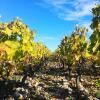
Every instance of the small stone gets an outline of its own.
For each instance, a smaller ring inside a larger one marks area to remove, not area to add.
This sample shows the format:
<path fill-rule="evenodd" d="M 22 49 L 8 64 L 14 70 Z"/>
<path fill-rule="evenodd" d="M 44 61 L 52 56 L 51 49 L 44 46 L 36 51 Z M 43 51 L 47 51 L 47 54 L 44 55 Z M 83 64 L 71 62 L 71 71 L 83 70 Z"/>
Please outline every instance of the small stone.
<path fill-rule="evenodd" d="M 68 93 L 71 94 L 72 94 L 72 90 L 73 91 L 69 86 L 68 89 Z"/>

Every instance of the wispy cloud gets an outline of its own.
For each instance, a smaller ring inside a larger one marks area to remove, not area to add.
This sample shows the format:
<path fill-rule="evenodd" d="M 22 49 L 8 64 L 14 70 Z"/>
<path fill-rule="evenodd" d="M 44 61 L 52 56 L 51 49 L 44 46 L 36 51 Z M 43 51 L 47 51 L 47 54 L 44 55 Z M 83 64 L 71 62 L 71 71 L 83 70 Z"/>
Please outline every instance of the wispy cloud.
<path fill-rule="evenodd" d="M 53 41 L 57 40 L 57 38 L 52 36 L 38 36 L 37 38 L 38 40 L 49 41 Z"/>
<path fill-rule="evenodd" d="M 2 18 L 2 15 L 0 13 L 0 18 Z"/>
<path fill-rule="evenodd" d="M 50 11 L 51 11 L 57 15 L 57 17 L 63 20 L 70 21 L 77 21 L 77 24 L 80 24 L 88 28 L 90 34 L 91 32 L 92 34 L 92 31 L 90 27 L 91 21 L 91 19 L 87 17 L 90 17 L 92 15 L 92 11 L 91 10 L 96 4 L 100 4 L 100 0 L 39 0 L 42 1 L 37 3 L 37 4 L 42 5 L 42 6 L 50 9 Z M 49 37 L 45 37 L 45 39 L 54 39 L 50 37 Z"/>
<path fill-rule="evenodd" d="M 91 9 L 95 4 L 100 3 L 100 1 L 98 0 L 41 0 L 42 2 L 41 3 L 51 8 L 52 6 L 52 11 L 56 11 L 55 12 L 59 18 L 66 20 L 70 20 L 73 21 L 71 20 L 77 21 L 84 19 L 85 16 L 90 16 L 91 14 Z"/>
<path fill-rule="evenodd" d="M 45 40 L 56 40 L 58 38 L 54 37 L 48 36 L 39 37 L 42 39 Z"/>

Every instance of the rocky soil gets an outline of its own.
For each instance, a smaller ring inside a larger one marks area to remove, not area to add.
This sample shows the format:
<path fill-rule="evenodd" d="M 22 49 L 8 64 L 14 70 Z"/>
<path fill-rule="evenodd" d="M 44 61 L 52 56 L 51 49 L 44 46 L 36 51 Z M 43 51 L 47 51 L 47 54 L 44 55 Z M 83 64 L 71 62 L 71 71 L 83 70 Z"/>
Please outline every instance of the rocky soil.
<path fill-rule="evenodd" d="M 23 85 L 20 81 L 22 77 L 23 76 L 17 76 L 19 77 L 16 83 L 16 85 L 13 84 L 13 80 L 12 82 L 11 79 L 9 83 L 0 81 L 0 86 L 1 84 L 0 91 L 0 100 L 100 100 L 100 98 L 97 98 L 96 95 L 97 92 L 100 92 L 100 88 L 99 88 L 95 85 L 94 80 L 98 79 L 100 77 L 98 76 L 95 77 L 91 76 L 82 76 L 81 83 L 80 81 L 79 89 L 76 88 L 76 81 L 74 77 L 69 81 L 67 74 L 65 74 L 64 70 L 62 70 L 59 68 L 54 68 L 53 69 L 52 64 L 50 64 L 51 67 L 46 68 L 46 65 L 45 67 L 40 69 L 39 71 L 35 73 L 33 77 L 28 77 Z M 12 86 L 11 87 L 9 90 L 8 86 Z"/>

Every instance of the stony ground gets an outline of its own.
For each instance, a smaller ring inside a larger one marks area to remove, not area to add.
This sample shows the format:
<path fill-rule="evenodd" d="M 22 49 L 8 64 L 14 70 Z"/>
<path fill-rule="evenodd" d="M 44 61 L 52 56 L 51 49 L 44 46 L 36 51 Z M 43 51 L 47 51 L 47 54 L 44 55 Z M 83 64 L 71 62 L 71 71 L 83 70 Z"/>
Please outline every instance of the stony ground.
<path fill-rule="evenodd" d="M 51 63 L 49 67 L 44 66 L 44 68 L 39 70 L 40 71 L 36 72 L 34 77 L 27 77 L 27 81 L 26 79 L 25 84 L 17 86 L 16 88 L 13 88 L 13 93 L 9 94 L 5 99 L 0 98 L 0 100 L 100 100 L 99 98 L 96 98 L 95 93 L 99 91 L 100 91 L 100 88 L 97 88 L 93 81 L 94 80 L 95 80 L 100 77 L 99 76 L 95 77 L 91 76 L 82 76 L 81 83 L 81 88 L 84 90 L 80 90 L 76 89 L 75 78 L 72 78 L 69 82 L 68 78 L 67 73 L 65 78 L 64 70 L 61 70 L 61 68 L 53 68 L 54 65 Z M 22 77 L 18 78 L 21 79 L 21 78 Z M 57 67 L 56 63 L 55 64 Z M 85 87 L 85 91 L 84 89 Z"/>
<path fill-rule="evenodd" d="M 94 80 L 98 78 L 99 78 L 99 76 L 95 78 L 95 77 L 92 76 L 90 79 L 90 76 L 82 76 L 81 83 L 81 88 L 82 86 L 83 90 L 78 90 L 76 89 L 75 78 L 72 78 L 69 82 L 67 75 L 66 77 L 62 74 L 64 74 L 64 71 L 60 71 L 62 70 L 58 68 L 55 68 L 55 70 L 51 68 L 49 69 L 45 69 L 45 72 L 43 69 L 43 72 L 41 71 L 38 72 L 34 78 L 30 77 L 27 78 L 26 83 L 28 83 L 30 87 L 31 87 L 35 90 L 34 91 L 32 95 L 32 98 L 30 99 L 39 100 L 100 100 L 95 97 L 95 93 L 98 91 L 100 91 L 100 89 L 96 87 L 95 83 L 92 81 Z M 87 93 L 85 93 L 85 91 L 86 90 Z M 85 88 L 85 90 L 83 89 Z"/>
<path fill-rule="evenodd" d="M 46 100 L 100 100 L 95 97 L 95 93 L 98 91 L 100 91 L 100 88 L 97 88 L 92 80 L 91 78 L 90 80 L 90 77 L 83 76 L 82 81 L 82 86 L 87 90 L 88 94 L 87 93 L 85 94 L 84 90 L 81 91 L 76 89 L 75 86 L 75 78 L 71 78 L 73 79 L 70 81 L 63 76 L 48 75 L 46 74 L 38 74 L 36 78 L 32 79 L 33 78 L 28 78 L 28 84 L 29 82 L 31 87 L 32 85 L 35 89 L 37 94 L 41 96 L 39 97 L 41 97 Z"/>

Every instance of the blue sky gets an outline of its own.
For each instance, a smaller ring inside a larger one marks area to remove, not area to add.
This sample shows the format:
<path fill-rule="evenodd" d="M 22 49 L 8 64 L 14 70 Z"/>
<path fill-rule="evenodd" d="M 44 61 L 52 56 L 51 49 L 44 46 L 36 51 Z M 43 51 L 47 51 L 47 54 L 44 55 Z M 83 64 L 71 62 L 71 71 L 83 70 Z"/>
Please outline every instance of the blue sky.
<path fill-rule="evenodd" d="M 35 41 L 42 41 L 50 50 L 54 51 L 60 43 L 61 39 L 65 36 L 63 35 L 67 35 L 69 36 L 74 29 L 76 24 L 80 24 L 86 26 L 89 30 L 88 36 L 90 35 L 91 31 L 90 29 L 89 26 L 91 23 L 92 16 L 91 12 L 91 8 L 97 3 L 100 3 L 100 1 L 98 0 L 0 0 L 0 21 L 6 22 L 4 21 L 10 21 L 16 17 L 20 17 L 23 21 L 25 23 L 32 29 L 35 29 L 37 34 L 36 33 Z"/>

